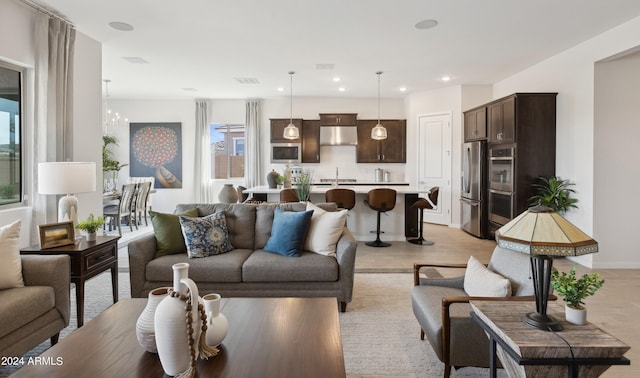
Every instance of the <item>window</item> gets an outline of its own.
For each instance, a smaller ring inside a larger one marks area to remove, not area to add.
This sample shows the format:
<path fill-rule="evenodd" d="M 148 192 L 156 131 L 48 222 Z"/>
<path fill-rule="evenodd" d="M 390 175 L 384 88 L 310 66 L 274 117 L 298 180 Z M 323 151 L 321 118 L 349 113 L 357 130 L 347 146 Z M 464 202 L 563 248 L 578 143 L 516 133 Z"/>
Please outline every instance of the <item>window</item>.
<path fill-rule="evenodd" d="M 21 117 L 23 104 L 22 97 L 22 85 L 25 69 L 0 61 L 0 208 L 13 204 L 21 203 L 23 191 L 22 180 L 22 145 L 21 141 L 22 129 Z"/>
<path fill-rule="evenodd" d="M 245 125 L 221 124 L 212 124 L 210 127 L 211 151 L 211 165 L 212 169 L 211 176 L 214 179 L 231 179 L 229 178 L 239 179 L 244 177 L 245 136 Z"/>

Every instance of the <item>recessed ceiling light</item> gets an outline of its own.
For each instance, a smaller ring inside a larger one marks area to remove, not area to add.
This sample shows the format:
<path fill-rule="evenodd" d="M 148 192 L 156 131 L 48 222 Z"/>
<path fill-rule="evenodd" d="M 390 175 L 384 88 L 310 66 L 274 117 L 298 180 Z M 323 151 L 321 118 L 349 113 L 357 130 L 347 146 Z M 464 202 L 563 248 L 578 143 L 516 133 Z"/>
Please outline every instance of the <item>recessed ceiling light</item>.
<path fill-rule="evenodd" d="M 405 87 L 401 87 L 398 89 L 402 92 L 404 92 L 408 89 Z"/>
<path fill-rule="evenodd" d="M 279 87 L 278 86 L 277 91 L 282 92 L 284 91 L 284 87 Z"/>
<path fill-rule="evenodd" d="M 340 87 L 337 89 L 341 92 L 347 91 L 346 90 L 346 88 L 344 87 Z"/>
<path fill-rule="evenodd" d="M 339 77 L 334 77 L 332 80 L 335 82 L 340 82 L 341 80 L 341 78 Z"/>
<path fill-rule="evenodd" d="M 126 31 L 126 32 L 134 30 L 134 27 L 131 25 L 127 23 L 121 22 L 110 22 L 109 25 L 112 28 L 119 31 Z"/>
<path fill-rule="evenodd" d="M 451 80 L 451 77 L 450 76 L 446 76 L 446 75 L 442 77 L 441 80 L 446 82 Z"/>
<path fill-rule="evenodd" d="M 438 22 L 435 20 L 431 19 L 427 19 L 419 22 L 413 26 L 417 29 L 424 30 L 433 28 L 437 26 Z"/>

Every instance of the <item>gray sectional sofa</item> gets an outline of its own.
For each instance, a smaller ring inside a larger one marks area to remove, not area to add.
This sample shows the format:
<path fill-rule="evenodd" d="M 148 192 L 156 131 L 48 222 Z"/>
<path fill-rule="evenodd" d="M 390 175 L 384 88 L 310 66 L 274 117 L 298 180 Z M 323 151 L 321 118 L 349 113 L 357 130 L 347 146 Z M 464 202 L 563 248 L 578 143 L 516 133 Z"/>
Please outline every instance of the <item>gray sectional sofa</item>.
<path fill-rule="evenodd" d="M 182 204 L 177 206 L 175 213 L 197 208 L 199 216 L 205 216 L 218 211 L 224 211 L 230 240 L 235 249 L 226 253 L 199 258 L 190 258 L 184 253 L 156 257 L 156 238 L 153 234 L 131 242 L 128 246 L 132 297 L 146 297 L 151 289 L 163 286 L 171 286 L 173 277 L 172 265 L 181 262 L 189 263 L 189 277 L 195 281 L 201 295 L 214 292 L 226 297 L 336 297 L 342 311 L 346 311 L 346 305 L 352 300 L 356 241 L 346 226 L 338 242 L 335 258 L 302 250 L 300 257 L 287 257 L 262 250 L 270 236 L 275 210 L 277 206 L 286 211 L 305 211 L 306 203 L 265 204 Z M 316 204 L 327 211 L 335 211 L 337 206 L 333 203 Z"/>

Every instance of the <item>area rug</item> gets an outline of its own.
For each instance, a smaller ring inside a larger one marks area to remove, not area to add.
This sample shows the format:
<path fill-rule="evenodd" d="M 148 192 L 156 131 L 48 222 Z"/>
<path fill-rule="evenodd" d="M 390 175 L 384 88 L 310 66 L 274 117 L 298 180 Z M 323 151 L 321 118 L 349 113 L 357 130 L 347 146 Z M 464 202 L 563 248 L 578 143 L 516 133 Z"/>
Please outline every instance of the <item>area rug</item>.
<path fill-rule="evenodd" d="M 353 300 L 347 307 L 347 312 L 339 313 L 347 378 L 393 377 L 398 378 L 423 378 L 442 377 L 444 367 L 432 350 L 428 342 L 419 340 L 419 326 L 412 313 L 410 295 L 413 279 L 410 273 L 378 274 L 357 273 L 355 277 Z M 112 304 L 110 274 L 106 272 L 86 282 L 85 291 L 85 324 Z M 488 369 L 464 368 L 452 372 L 452 377 L 477 377 L 488 376 Z M 71 291 L 71 318 L 69 327 L 61 332 L 61 339 L 77 328 L 75 305 L 75 289 Z M 119 286 L 120 298 L 130 298 L 129 277 L 127 273 L 119 273 Z M 46 350 L 50 345 L 47 340 L 24 356 L 37 356 Z M 16 369 L 0 368 L 0 377 L 6 376 Z"/>

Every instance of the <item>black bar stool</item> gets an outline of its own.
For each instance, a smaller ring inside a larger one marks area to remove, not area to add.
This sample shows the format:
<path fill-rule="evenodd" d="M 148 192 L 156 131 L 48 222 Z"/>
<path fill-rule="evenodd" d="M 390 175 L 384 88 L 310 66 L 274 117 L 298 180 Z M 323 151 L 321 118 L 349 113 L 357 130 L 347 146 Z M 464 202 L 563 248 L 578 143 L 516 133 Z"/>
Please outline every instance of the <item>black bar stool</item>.
<path fill-rule="evenodd" d="M 377 219 L 376 240 L 372 242 L 365 242 L 366 245 L 374 247 L 388 247 L 392 244 L 380 241 L 380 221 L 381 213 L 392 210 L 395 206 L 396 198 L 396 190 L 385 188 L 377 188 L 369 191 L 365 203 L 372 209 L 377 211 Z"/>
<path fill-rule="evenodd" d="M 434 242 L 423 238 L 423 227 L 424 229 L 423 213 L 425 209 L 433 209 L 437 207 L 438 197 L 439 191 L 439 187 L 432 187 L 428 193 L 429 200 L 422 198 L 418 198 L 410 207 L 420 209 L 419 224 L 419 231 L 420 235 L 419 238 L 413 239 L 407 241 L 414 244 L 423 245 L 433 245 Z"/>

